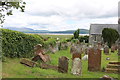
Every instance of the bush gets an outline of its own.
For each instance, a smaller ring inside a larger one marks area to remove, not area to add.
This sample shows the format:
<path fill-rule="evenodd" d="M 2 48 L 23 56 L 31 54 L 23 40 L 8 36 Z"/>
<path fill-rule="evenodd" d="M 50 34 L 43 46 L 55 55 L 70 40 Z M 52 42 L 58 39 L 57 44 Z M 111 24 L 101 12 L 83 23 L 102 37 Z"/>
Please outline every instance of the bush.
<path fill-rule="evenodd" d="M 25 34 L 21 32 L 9 30 L 7 29 L 1 29 L 2 31 L 2 52 L 4 56 L 13 58 L 16 57 L 31 57 L 33 54 L 34 46 L 38 44 L 43 44 L 43 42 L 42 38 L 38 35 Z"/>
<path fill-rule="evenodd" d="M 115 43 L 116 39 L 117 41 L 119 37 L 119 33 L 114 29 L 110 28 L 104 28 L 102 32 L 102 36 L 105 43 L 107 42 L 109 47 L 111 47 L 111 45 Z"/>
<path fill-rule="evenodd" d="M 77 29 L 74 33 L 74 38 L 77 39 L 79 38 L 80 29 Z"/>
<path fill-rule="evenodd" d="M 79 36 L 79 41 L 82 42 L 85 40 L 85 43 L 88 43 L 89 41 L 89 36 L 81 36 L 80 38 Z"/>
<path fill-rule="evenodd" d="M 56 39 L 52 38 L 50 38 L 46 41 L 44 41 L 44 48 L 46 48 L 46 49 L 50 46 L 48 45 L 55 46 L 56 44 Z"/>

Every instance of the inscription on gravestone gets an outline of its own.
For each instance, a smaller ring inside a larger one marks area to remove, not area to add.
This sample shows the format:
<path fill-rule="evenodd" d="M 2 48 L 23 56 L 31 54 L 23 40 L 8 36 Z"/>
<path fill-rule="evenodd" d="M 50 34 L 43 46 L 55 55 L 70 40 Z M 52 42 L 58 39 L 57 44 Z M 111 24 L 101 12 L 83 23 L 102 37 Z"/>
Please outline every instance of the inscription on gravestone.
<path fill-rule="evenodd" d="M 67 57 L 63 56 L 59 58 L 58 68 L 58 72 L 65 73 L 69 72 L 68 71 L 68 61 L 69 59 Z"/>
<path fill-rule="evenodd" d="M 91 71 L 100 71 L 101 69 L 101 50 L 97 48 L 98 49 L 92 48 L 89 49 L 88 60 L 88 70 Z"/>

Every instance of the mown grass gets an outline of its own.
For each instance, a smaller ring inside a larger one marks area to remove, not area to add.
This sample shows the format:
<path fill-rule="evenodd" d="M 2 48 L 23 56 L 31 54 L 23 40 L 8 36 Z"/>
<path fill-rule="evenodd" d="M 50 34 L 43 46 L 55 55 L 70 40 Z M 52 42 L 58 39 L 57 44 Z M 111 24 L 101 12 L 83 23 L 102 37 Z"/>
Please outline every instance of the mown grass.
<path fill-rule="evenodd" d="M 111 73 L 99 72 L 89 72 L 88 69 L 88 61 L 82 61 L 82 76 L 76 76 L 71 74 L 71 67 L 72 63 L 70 51 L 68 48 L 67 50 L 65 50 L 59 51 L 54 54 L 50 54 L 51 59 L 51 63 L 50 64 L 54 65 L 58 65 L 58 61 L 59 57 L 64 56 L 68 57 L 69 59 L 69 68 L 68 73 L 60 73 L 57 71 L 49 69 L 42 69 L 38 67 L 30 68 L 32 67 L 23 66 L 25 65 L 20 64 L 20 59 L 18 58 L 13 59 L 9 58 L 7 58 L 6 62 L 3 62 L 2 64 L 3 70 L 2 74 L 3 72 L 3 78 L 99 78 L 105 75 L 108 75 L 115 78 L 118 78 L 118 74 Z M 118 61 L 118 58 L 117 51 L 114 53 L 109 54 L 111 55 L 105 55 L 102 51 L 102 61 L 101 68 L 106 67 L 106 66 L 109 62 L 110 61 Z M 111 60 L 106 60 L 107 57 L 111 58 L 109 59 Z"/>

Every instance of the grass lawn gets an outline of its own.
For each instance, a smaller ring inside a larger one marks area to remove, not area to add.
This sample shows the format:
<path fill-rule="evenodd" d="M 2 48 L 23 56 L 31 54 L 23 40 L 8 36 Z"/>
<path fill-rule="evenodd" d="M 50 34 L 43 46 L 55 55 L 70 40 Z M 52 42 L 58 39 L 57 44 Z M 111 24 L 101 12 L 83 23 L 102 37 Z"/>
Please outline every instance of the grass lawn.
<path fill-rule="evenodd" d="M 42 69 L 38 67 L 33 67 L 35 68 L 28 67 L 21 64 L 20 63 L 20 59 L 18 58 L 13 59 L 9 58 L 7 58 L 6 62 L 3 62 L 2 65 L 2 70 L 3 70 L 2 74 L 3 78 L 99 78 L 105 75 L 108 75 L 115 78 L 118 78 L 118 74 L 111 73 L 99 72 L 89 72 L 87 68 L 88 68 L 88 61 L 82 61 L 82 76 L 76 76 L 71 74 L 71 63 L 72 65 L 71 56 L 69 48 L 68 50 L 65 50 L 59 51 L 54 54 L 50 54 L 51 59 L 51 63 L 49 64 L 58 65 L 58 58 L 61 56 L 67 56 L 69 59 L 69 69 L 68 73 L 60 73 L 57 71 L 49 69 Z M 118 61 L 117 51 L 114 53 L 109 54 L 111 55 L 104 55 L 102 52 L 102 65 L 101 65 L 102 67 L 100 68 L 106 67 L 106 66 L 109 62 L 110 61 Z M 107 57 L 110 57 L 110 60 L 106 60 Z"/>

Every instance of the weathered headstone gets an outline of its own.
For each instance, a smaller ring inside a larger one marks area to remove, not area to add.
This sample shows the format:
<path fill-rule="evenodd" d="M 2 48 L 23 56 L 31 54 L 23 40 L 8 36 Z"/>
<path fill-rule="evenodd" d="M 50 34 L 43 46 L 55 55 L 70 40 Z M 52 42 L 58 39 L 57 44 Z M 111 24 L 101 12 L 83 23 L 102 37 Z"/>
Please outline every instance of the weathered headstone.
<path fill-rule="evenodd" d="M 78 44 L 74 45 L 73 45 L 70 50 L 70 53 L 73 54 L 82 54 L 82 47 Z"/>
<path fill-rule="evenodd" d="M 118 45 L 115 45 L 115 50 L 118 50 Z"/>
<path fill-rule="evenodd" d="M 102 47 L 101 43 L 99 41 L 98 43 L 98 49 L 101 49 Z"/>
<path fill-rule="evenodd" d="M 88 60 L 88 55 L 86 55 L 82 57 L 82 60 Z"/>
<path fill-rule="evenodd" d="M 68 47 L 67 43 L 63 43 L 65 42 L 61 43 L 60 44 L 60 50 L 66 50 Z"/>
<path fill-rule="evenodd" d="M 72 55 L 72 60 L 74 60 L 74 58 L 78 58 L 81 59 L 81 54 L 77 53 L 73 54 Z"/>
<path fill-rule="evenodd" d="M 69 64 L 68 60 L 69 60 L 67 57 L 63 56 L 59 58 L 58 68 L 58 72 L 65 73 L 69 72 L 68 71 L 68 62 Z"/>
<path fill-rule="evenodd" d="M 41 63 L 40 66 L 40 68 L 45 69 L 49 69 L 58 70 L 58 66 L 51 65 L 43 63 Z"/>
<path fill-rule="evenodd" d="M 113 52 L 114 54 L 115 50 L 115 45 L 112 45 L 111 48 L 111 52 Z"/>
<path fill-rule="evenodd" d="M 49 55 L 44 54 L 44 49 L 43 51 L 42 46 L 43 45 L 39 44 L 35 46 L 34 49 L 35 53 L 34 51 L 35 55 L 35 56 L 32 60 L 32 61 L 43 60 L 41 61 L 46 62 L 50 61 L 50 59 Z"/>
<path fill-rule="evenodd" d="M 85 50 L 85 55 L 88 55 L 89 51 L 89 50 L 88 46 Z"/>
<path fill-rule="evenodd" d="M 80 58 L 74 58 L 74 59 L 72 63 L 72 68 L 71 73 L 75 75 L 82 75 L 82 63 Z"/>
<path fill-rule="evenodd" d="M 109 47 L 106 45 L 104 48 L 104 54 L 108 55 L 109 53 Z"/>
<path fill-rule="evenodd" d="M 88 60 L 88 70 L 91 71 L 100 71 L 101 69 L 101 50 L 97 48 L 93 47 L 95 48 L 91 48 L 89 49 Z"/>
<path fill-rule="evenodd" d="M 22 58 L 20 62 L 22 64 L 26 65 L 30 67 L 33 67 L 37 64 L 35 62 L 28 60 L 29 59 Z"/>

